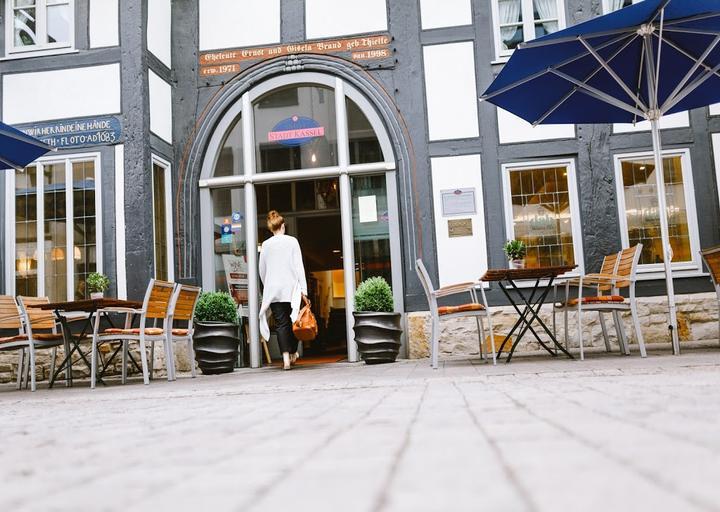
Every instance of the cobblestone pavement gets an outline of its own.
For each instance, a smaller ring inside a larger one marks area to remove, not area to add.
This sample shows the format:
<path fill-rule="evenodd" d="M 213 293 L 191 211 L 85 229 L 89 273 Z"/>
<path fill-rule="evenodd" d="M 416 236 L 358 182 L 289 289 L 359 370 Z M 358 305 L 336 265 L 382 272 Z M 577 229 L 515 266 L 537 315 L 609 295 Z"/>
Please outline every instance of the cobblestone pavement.
<path fill-rule="evenodd" d="M 0 386 L 0 511 L 210 510 L 371 511 L 519 511 L 720 510 L 720 350 L 691 350 L 679 357 L 653 352 L 649 358 L 594 355 L 584 362 L 525 357 L 493 367 L 476 360 L 453 360 L 433 372 L 423 360 L 373 367 L 345 364 L 298 368 L 288 373 L 277 370 L 238 371 L 230 375 L 192 379 L 184 376 L 173 383 L 154 381 L 147 388 L 137 381 L 90 391 L 84 382 L 72 389 L 39 390 L 36 394 Z"/>

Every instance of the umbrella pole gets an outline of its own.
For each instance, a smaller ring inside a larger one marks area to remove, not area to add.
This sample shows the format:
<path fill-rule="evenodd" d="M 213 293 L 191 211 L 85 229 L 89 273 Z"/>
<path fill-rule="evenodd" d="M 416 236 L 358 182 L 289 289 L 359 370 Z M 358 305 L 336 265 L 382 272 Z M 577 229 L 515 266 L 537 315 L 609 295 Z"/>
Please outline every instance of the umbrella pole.
<path fill-rule="evenodd" d="M 655 170 L 658 194 L 658 205 L 663 251 L 663 258 L 665 270 L 669 310 L 669 328 L 671 336 L 673 351 L 674 355 L 679 355 L 680 351 L 677 324 L 677 311 L 675 299 L 673 278 L 672 273 L 672 249 L 670 243 L 669 229 L 667 213 L 667 205 L 664 175 L 664 168 L 660 133 L 657 119 L 651 120 L 653 144 L 655 164 Z"/>

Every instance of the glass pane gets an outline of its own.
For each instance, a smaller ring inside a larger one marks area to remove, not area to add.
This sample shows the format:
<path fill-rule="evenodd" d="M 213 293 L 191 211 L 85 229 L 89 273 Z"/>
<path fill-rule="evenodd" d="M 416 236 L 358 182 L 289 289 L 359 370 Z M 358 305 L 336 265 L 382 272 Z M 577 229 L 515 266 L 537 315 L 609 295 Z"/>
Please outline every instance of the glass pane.
<path fill-rule="evenodd" d="M 356 164 L 380 162 L 384 161 L 381 147 L 377 136 L 368 119 L 355 102 L 346 97 L 346 106 L 348 121 L 350 164 Z"/>
<path fill-rule="evenodd" d="M 169 276 L 168 259 L 168 249 L 167 230 L 166 205 L 165 168 L 153 163 L 153 201 L 154 223 L 154 245 L 155 267 L 155 278 L 167 281 Z"/>
<path fill-rule="evenodd" d="M 89 274 L 97 271 L 97 255 L 95 194 L 95 161 L 73 162 L 72 166 L 73 182 L 73 245 L 72 252 L 74 272 L 74 296 L 77 301 L 89 297 L 89 293 L 86 288 L 86 279 Z"/>
<path fill-rule="evenodd" d="M 500 35 L 505 50 L 514 50 L 524 39 L 522 24 L 523 19 L 522 12 L 522 0 L 498 0 L 499 13 Z"/>
<path fill-rule="evenodd" d="M 66 43 L 70 41 L 70 33 L 71 29 L 70 16 L 70 6 L 66 4 L 64 5 L 52 5 L 47 7 L 47 43 Z"/>
<path fill-rule="evenodd" d="M 66 200 L 65 163 L 46 164 L 43 169 L 44 193 L 44 245 L 45 295 L 49 297 L 51 301 L 67 300 L 67 248 L 66 225 Z"/>
<path fill-rule="evenodd" d="M 660 264 L 664 262 L 657 196 L 657 192 L 654 159 L 622 161 L 622 169 L 629 242 L 631 246 L 640 243 L 644 244 L 640 264 Z M 673 262 L 692 262 L 692 254 L 689 232 L 681 156 L 664 158 L 664 175 L 666 187 L 667 213 L 669 226 L 670 242 L 674 254 Z"/>
<path fill-rule="evenodd" d="M 510 182 L 514 235 L 515 239 L 522 240 L 527 245 L 526 266 L 530 268 L 550 266 L 571 265 L 575 264 L 568 180 L 566 166 L 556 168 L 510 171 Z"/>
<path fill-rule="evenodd" d="M 369 277 L 381 276 L 392 286 L 389 217 L 385 174 L 373 176 L 351 178 L 353 217 L 353 226 L 356 275 L 357 285 Z"/>
<path fill-rule="evenodd" d="M 534 20 L 550 20 L 558 18 L 558 0 L 533 0 L 534 16 Z"/>
<path fill-rule="evenodd" d="M 38 44 L 36 29 L 36 8 L 21 8 L 14 10 L 14 46 L 19 47 L 26 46 L 30 46 Z"/>
<path fill-rule="evenodd" d="M 241 116 L 239 116 L 230 130 L 224 142 L 216 164 L 214 176 L 219 177 L 244 174 L 243 153 L 243 138 L 242 121 Z"/>
<path fill-rule="evenodd" d="M 254 103 L 255 126 L 256 164 L 259 172 L 267 172 L 333 166 L 338 164 L 335 104 L 335 95 L 333 90 L 325 87 L 305 85 L 294 86 L 270 92 Z"/>
<path fill-rule="evenodd" d="M 215 282 L 215 289 L 219 291 L 228 291 L 235 299 L 238 304 L 248 305 L 246 241 L 245 198 L 243 187 L 234 189 L 218 189 L 212 191 L 213 211 L 213 239 Z"/>
<path fill-rule="evenodd" d="M 24 171 L 15 171 L 15 199 L 16 203 L 15 234 L 16 251 L 15 256 L 15 282 L 17 295 L 32 296 L 37 296 L 37 272 L 38 268 L 37 237 L 37 170 L 34 166 L 28 168 Z"/>

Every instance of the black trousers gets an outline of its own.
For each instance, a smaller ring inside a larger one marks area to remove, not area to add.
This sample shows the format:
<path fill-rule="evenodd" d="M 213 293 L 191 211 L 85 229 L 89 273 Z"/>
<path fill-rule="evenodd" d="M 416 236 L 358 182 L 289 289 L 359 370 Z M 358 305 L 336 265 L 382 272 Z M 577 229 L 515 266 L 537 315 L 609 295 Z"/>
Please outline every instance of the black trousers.
<path fill-rule="evenodd" d="M 290 303 L 285 302 L 281 303 L 271 303 L 270 308 L 275 320 L 275 324 L 280 351 L 292 354 L 296 352 L 298 348 L 298 342 L 293 333 L 292 326 L 292 322 L 290 318 L 292 308 Z"/>

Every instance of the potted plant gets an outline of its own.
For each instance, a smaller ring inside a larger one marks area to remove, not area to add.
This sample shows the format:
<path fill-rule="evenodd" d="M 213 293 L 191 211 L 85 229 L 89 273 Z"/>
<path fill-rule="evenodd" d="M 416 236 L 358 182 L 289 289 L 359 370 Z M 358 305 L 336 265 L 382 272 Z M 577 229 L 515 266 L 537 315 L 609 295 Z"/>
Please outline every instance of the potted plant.
<path fill-rule="evenodd" d="M 225 292 L 204 292 L 200 297 L 195 308 L 193 342 L 196 361 L 203 374 L 213 374 L 228 373 L 233 371 L 238 355 L 239 339 L 239 327 L 237 305 L 230 295 Z"/>
<path fill-rule="evenodd" d="M 89 274 L 87 278 L 86 283 L 87 288 L 90 293 L 90 298 L 94 300 L 103 298 L 104 291 L 108 289 L 110 284 L 108 277 L 100 273 L 95 272 Z"/>
<path fill-rule="evenodd" d="M 394 305 L 391 287 L 382 277 L 374 277 L 368 279 L 360 284 L 355 295 L 354 327 L 356 343 L 362 359 L 368 364 L 373 364 L 394 362 L 398 355 L 401 343 L 400 338 L 402 334 L 401 319 L 401 314 L 394 312 Z"/>
<path fill-rule="evenodd" d="M 504 246 L 504 251 L 510 263 L 510 268 L 517 269 L 525 268 L 525 257 L 527 250 L 527 248 L 524 242 L 520 240 L 509 240 Z"/>

